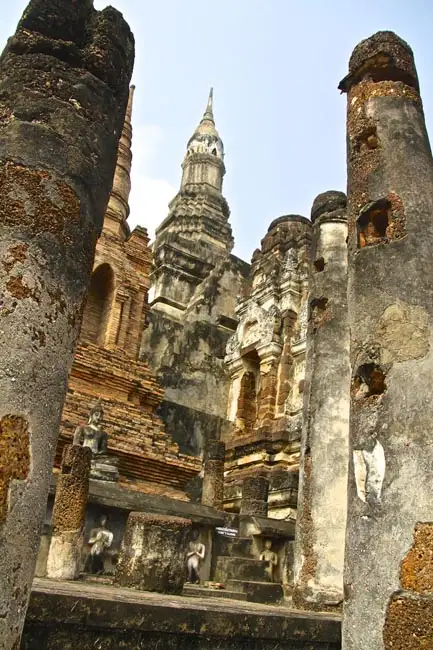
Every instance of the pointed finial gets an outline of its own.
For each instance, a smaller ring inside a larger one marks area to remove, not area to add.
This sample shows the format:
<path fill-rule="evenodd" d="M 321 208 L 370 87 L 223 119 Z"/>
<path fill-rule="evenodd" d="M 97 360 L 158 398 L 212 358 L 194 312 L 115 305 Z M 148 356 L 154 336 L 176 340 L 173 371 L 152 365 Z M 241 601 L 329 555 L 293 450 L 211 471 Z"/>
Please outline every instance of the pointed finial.
<path fill-rule="evenodd" d="M 135 84 L 130 86 L 128 102 L 126 111 L 125 120 L 126 121 L 130 123 L 131 123 L 132 115 L 132 109 L 133 99 L 135 88 Z"/>
<path fill-rule="evenodd" d="M 205 120 L 209 120 L 213 122 L 214 122 L 213 109 L 213 87 L 211 87 L 210 90 L 207 105 L 206 110 L 203 116 L 202 121 Z"/>

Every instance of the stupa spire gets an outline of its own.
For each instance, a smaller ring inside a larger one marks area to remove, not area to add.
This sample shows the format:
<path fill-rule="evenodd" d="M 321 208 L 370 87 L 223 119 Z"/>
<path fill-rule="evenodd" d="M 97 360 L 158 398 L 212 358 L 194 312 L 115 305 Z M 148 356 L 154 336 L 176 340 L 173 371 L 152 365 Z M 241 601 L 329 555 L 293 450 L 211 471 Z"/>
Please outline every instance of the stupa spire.
<path fill-rule="evenodd" d="M 207 105 L 202 120 L 201 119 L 202 122 L 206 120 L 212 121 L 214 124 L 213 107 L 213 87 L 211 87 L 210 90 Z"/>
<path fill-rule="evenodd" d="M 113 180 L 113 184 L 107 209 L 105 219 L 105 225 L 108 226 L 107 220 L 111 223 L 110 230 L 113 230 L 113 222 L 120 224 L 122 229 L 128 218 L 130 210 L 129 205 L 129 198 L 131 186 L 131 181 L 130 177 L 132 161 L 132 154 L 131 150 L 132 138 L 132 115 L 133 101 L 135 86 L 131 85 L 129 95 L 121 137 L 119 142 L 116 167 Z M 117 231 L 118 225 L 115 228 Z"/>

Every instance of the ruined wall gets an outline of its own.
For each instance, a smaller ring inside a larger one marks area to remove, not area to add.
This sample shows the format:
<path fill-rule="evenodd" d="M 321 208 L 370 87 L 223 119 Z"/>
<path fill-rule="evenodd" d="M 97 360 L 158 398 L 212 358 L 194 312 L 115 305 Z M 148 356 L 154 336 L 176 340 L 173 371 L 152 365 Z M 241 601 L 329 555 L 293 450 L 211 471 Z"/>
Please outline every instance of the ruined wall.
<path fill-rule="evenodd" d="M 250 475 L 263 470 L 269 473 L 271 480 L 269 496 L 269 515 L 278 518 L 287 518 L 296 510 L 300 434 L 302 421 L 303 382 L 305 370 L 305 343 L 307 316 L 308 275 L 310 254 L 311 222 L 295 214 L 273 220 L 258 250 L 253 255 L 249 287 L 240 298 L 235 313 L 238 323 L 236 331 L 228 342 L 225 361 L 230 383 L 227 415 L 230 423 L 223 436 L 227 446 L 226 458 L 225 507 L 230 510 L 239 511 L 243 480 Z"/>
<path fill-rule="evenodd" d="M 93 271 L 84 312 L 79 344 L 69 378 L 68 392 L 63 412 L 62 424 L 57 452 L 57 462 L 59 464 L 63 445 L 70 441 L 76 427 L 87 420 L 89 409 L 98 398 L 103 400 L 105 428 L 108 435 L 109 452 L 119 458 L 120 483 L 151 493 L 188 499 L 183 490 L 186 484 L 199 472 L 200 464 L 196 459 L 181 453 L 157 412 L 165 392 L 147 364 L 138 358 L 142 333 L 148 308 L 148 295 L 152 257 L 146 229 L 138 226 L 131 233 L 128 225 L 132 134 L 131 118 L 134 87 L 131 87 L 124 125 L 118 149 L 117 163 L 109 202 L 106 211 L 102 233 L 97 243 Z"/>
<path fill-rule="evenodd" d="M 104 596 L 99 592 L 96 609 L 91 593 L 75 593 L 69 588 L 69 593 L 47 592 L 42 585 L 33 592 L 23 640 L 22 650 L 38 650 L 42 647 L 47 650 L 74 650 L 77 646 L 84 650 L 92 650 L 99 645 L 104 650 L 135 648 L 146 650 L 156 650 L 162 648 L 169 650 L 273 650 L 277 647 L 281 650 L 337 650 L 341 647 L 340 620 L 335 615 L 298 613 L 294 616 L 278 607 L 261 609 L 256 605 L 232 601 L 228 607 L 220 602 L 202 607 L 196 599 L 123 591 L 122 599 L 110 597 L 114 589 L 106 588 Z M 91 621 L 92 625 L 83 626 L 83 621 Z"/>
<path fill-rule="evenodd" d="M 234 312 L 237 294 L 241 292 L 249 266 L 234 256 L 226 254 L 220 257 L 211 272 L 198 284 L 192 297 L 182 311 L 153 307 L 148 316 L 148 328 L 143 332 L 142 357 L 149 363 L 165 390 L 164 398 L 159 413 L 165 423 L 166 428 L 183 453 L 200 455 L 208 439 L 218 437 L 225 426 L 229 384 L 224 365 L 224 359 L 227 342 L 235 327 Z"/>

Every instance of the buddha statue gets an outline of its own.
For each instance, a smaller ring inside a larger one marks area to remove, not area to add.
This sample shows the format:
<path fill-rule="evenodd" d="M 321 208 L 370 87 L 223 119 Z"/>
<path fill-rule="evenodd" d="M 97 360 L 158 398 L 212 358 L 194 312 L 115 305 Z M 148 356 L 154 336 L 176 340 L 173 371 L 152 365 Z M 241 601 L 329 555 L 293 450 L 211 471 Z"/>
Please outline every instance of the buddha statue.
<path fill-rule="evenodd" d="M 100 519 L 100 526 L 91 530 L 88 542 L 89 548 L 89 552 L 86 561 L 85 568 L 85 572 L 99 575 L 103 574 L 105 569 L 104 561 L 104 557 L 107 551 L 111 547 L 113 540 L 113 533 L 107 528 L 107 517 L 103 514 Z"/>
<path fill-rule="evenodd" d="M 99 400 L 94 407 L 92 407 L 90 411 L 87 425 L 79 425 L 76 429 L 74 435 L 73 444 L 85 447 L 89 447 L 92 451 L 93 456 L 107 453 L 107 443 L 108 435 L 102 430 L 103 414 L 104 416 L 102 405 Z"/>
<path fill-rule="evenodd" d="M 88 447 L 92 450 L 92 461 L 90 478 L 96 480 L 117 481 L 119 477 L 118 466 L 118 460 L 109 454 L 107 448 L 108 436 L 104 431 L 102 426 L 104 414 L 100 399 L 90 410 L 88 421 L 86 425 L 79 425 L 74 432 L 73 444 Z"/>
<path fill-rule="evenodd" d="M 278 557 L 276 553 L 272 549 L 272 540 L 266 540 L 264 545 L 265 547 L 260 556 L 260 560 L 267 562 L 266 571 L 269 577 L 271 582 L 274 582 L 274 571 L 278 563 Z"/>
<path fill-rule="evenodd" d="M 205 556 L 205 546 L 198 540 L 198 531 L 195 531 L 193 539 L 190 541 L 186 558 L 187 558 L 187 582 L 194 584 L 200 582 L 200 574 L 199 576 L 200 565 Z"/>

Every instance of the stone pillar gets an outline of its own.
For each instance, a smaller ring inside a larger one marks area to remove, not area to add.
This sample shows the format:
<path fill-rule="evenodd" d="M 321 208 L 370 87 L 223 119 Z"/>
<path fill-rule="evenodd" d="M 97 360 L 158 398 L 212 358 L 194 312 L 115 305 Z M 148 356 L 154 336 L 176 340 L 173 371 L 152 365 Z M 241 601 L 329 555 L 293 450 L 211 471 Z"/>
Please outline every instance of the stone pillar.
<path fill-rule="evenodd" d="M 111 8 L 97 13 L 91 0 L 32 0 L 27 6 L 14 37 L 9 40 L 0 58 L 1 119 L 0 124 L 0 293 L 1 297 L 0 372 L 0 645 L 4 650 L 18 647 L 38 551 L 68 374 L 80 326 L 82 307 L 93 263 L 95 242 L 100 232 L 114 172 L 117 146 L 127 103 L 134 48 L 132 34 L 120 14 Z"/>
<path fill-rule="evenodd" d="M 269 480 L 267 476 L 261 474 L 257 474 L 244 479 L 242 485 L 242 494 L 240 511 L 240 515 L 245 515 L 267 517 L 268 509 L 268 502 Z"/>
<path fill-rule="evenodd" d="M 47 569 L 47 562 L 51 540 L 51 525 L 44 524 L 43 532 L 42 532 L 35 570 L 34 577 L 46 577 Z"/>
<path fill-rule="evenodd" d="M 348 94 L 347 133 L 348 150 L 349 306 L 352 375 L 351 394 L 349 492 L 344 593 L 343 650 L 379 650 L 395 648 L 431 647 L 433 611 L 432 582 L 433 530 L 432 482 L 433 452 L 432 438 L 433 402 L 431 395 L 433 376 L 432 322 L 433 316 L 433 162 L 425 124 L 413 54 L 409 46 L 392 32 L 380 32 L 358 44 L 350 58 L 348 76 L 340 83 L 340 89 Z"/>
<path fill-rule="evenodd" d="M 128 518 L 121 550 L 117 566 L 115 581 L 118 585 L 146 591 L 154 591 L 164 593 L 181 594 L 186 576 L 186 554 L 192 526 L 191 520 L 177 517 L 138 512 L 131 512 Z"/>
<path fill-rule="evenodd" d="M 304 411 L 301 447 L 300 475 L 294 565 L 295 585 L 293 596 L 294 604 L 303 609 L 318 609 L 340 606 L 343 600 L 343 581 L 345 534 L 346 530 L 350 392 L 350 337 L 347 308 L 347 214 L 345 193 L 330 191 L 317 196 L 312 207 L 311 218 L 314 225 L 313 244 L 313 259 L 309 297 L 310 316 L 307 333 L 307 353 L 304 392 Z"/>
<path fill-rule="evenodd" d="M 278 380 L 277 382 L 279 361 L 281 357 L 282 346 L 273 345 L 270 353 L 266 350 L 260 350 L 260 389 L 258 397 L 257 414 L 257 421 L 259 425 L 265 425 L 275 418 L 276 403 Z M 277 347 L 277 354 L 275 354 L 274 347 Z"/>
<path fill-rule="evenodd" d="M 73 445 L 66 445 L 63 451 L 61 469 L 58 479 L 52 517 L 52 534 L 47 563 L 47 577 L 56 579 L 74 580 L 79 577 L 82 553 L 85 515 L 88 493 L 92 454 L 90 448 Z"/>
<path fill-rule="evenodd" d="M 203 483 L 202 496 L 202 504 L 214 507 L 221 510 L 223 506 L 224 488 L 224 475 L 225 445 L 223 442 L 216 440 L 209 440 L 206 445 L 205 454 Z"/>

